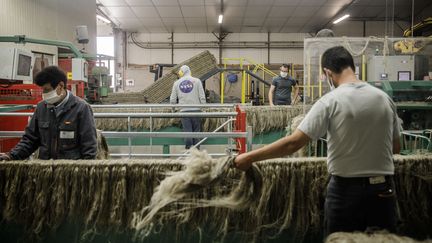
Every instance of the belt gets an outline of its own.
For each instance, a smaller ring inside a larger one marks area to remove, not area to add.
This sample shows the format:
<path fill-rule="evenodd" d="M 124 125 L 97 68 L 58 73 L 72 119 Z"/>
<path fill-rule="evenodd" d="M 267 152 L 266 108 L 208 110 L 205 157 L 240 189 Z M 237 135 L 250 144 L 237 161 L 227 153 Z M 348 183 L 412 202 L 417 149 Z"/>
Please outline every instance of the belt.
<path fill-rule="evenodd" d="M 330 176 L 337 182 L 348 184 L 370 184 L 368 185 L 380 184 L 391 181 L 393 179 L 393 175 L 383 175 L 379 176 L 363 177 L 342 177 L 334 175 Z"/>

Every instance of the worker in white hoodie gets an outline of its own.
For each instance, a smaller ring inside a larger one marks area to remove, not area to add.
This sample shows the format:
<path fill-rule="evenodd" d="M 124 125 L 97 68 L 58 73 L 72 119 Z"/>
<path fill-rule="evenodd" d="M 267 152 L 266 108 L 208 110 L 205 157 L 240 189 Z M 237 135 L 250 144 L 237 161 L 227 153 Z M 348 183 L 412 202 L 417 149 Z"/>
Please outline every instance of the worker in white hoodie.
<path fill-rule="evenodd" d="M 175 82 L 173 86 L 172 91 L 170 98 L 170 103 L 173 104 L 179 103 L 180 104 L 205 104 L 206 102 L 205 93 L 200 79 L 191 76 L 191 72 L 189 66 L 183 65 L 180 69 L 178 73 L 180 78 Z M 186 117 L 181 119 L 183 130 L 185 132 L 201 132 L 201 119 L 197 117 Z M 185 148 L 188 149 L 194 145 L 198 143 L 199 139 L 197 138 L 185 138 Z M 201 110 L 198 108 L 183 108 L 179 111 L 184 112 L 198 112 Z"/>

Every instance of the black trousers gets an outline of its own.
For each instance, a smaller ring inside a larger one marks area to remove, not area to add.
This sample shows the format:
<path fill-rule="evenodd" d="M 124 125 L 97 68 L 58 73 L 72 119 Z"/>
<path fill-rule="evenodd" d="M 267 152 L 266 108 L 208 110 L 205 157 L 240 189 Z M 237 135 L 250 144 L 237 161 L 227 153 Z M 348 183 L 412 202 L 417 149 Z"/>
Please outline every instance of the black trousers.
<path fill-rule="evenodd" d="M 394 183 L 392 176 L 387 176 L 378 178 L 374 177 L 370 179 L 369 177 L 353 178 L 347 178 L 335 176 L 331 176 L 327 191 L 325 202 L 325 220 L 324 238 L 334 232 L 343 232 L 364 231 L 367 229 L 385 229 L 391 232 L 395 232 L 397 219 L 396 204 L 396 197 Z"/>
<path fill-rule="evenodd" d="M 193 118 L 181 118 L 182 127 L 184 132 L 201 132 L 201 118 L 191 117 Z M 196 144 L 201 140 L 198 138 L 185 138 L 185 148 L 188 149 L 192 147 L 192 146 Z M 197 148 L 199 149 L 199 145 Z"/>

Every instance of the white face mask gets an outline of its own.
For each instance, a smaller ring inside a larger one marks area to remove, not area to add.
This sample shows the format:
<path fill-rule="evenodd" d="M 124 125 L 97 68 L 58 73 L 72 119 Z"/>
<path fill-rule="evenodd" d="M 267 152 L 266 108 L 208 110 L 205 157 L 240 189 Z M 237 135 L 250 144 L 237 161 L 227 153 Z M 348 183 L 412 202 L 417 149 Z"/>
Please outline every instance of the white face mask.
<path fill-rule="evenodd" d="M 329 85 L 330 89 L 330 90 L 334 90 L 335 88 L 334 82 L 333 81 L 327 73 L 326 74 L 326 79 Z"/>
<path fill-rule="evenodd" d="M 280 74 L 280 76 L 284 78 L 288 76 L 288 72 L 285 72 L 281 71 Z"/>
<path fill-rule="evenodd" d="M 53 90 L 47 93 L 43 93 L 42 96 L 43 100 L 48 104 L 54 104 L 60 101 L 61 97 L 62 96 L 58 95 L 56 89 Z"/>

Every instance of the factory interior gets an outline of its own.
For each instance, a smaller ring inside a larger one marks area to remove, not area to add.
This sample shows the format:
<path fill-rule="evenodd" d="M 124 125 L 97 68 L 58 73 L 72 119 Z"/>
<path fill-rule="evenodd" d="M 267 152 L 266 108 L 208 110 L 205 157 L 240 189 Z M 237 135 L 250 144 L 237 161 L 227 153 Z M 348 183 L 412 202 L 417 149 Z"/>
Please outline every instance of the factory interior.
<path fill-rule="evenodd" d="M 0 0 L 0 242 L 360 242 L 432 242 L 432 0 Z M 332 185 L 339 180 L 346 193 L 343 202 L 348 204 L 354 183 L 371 189 L 385 184 L 393 194 L 376 194 L 395 203 L 384 207 L 391 212 L 392 227 L 381 227 L 367 221 L 380 212 L 364 193 L 357 202 L 364 213 L 351 208 L 343 220 L 331 208 Z M 383 163 L 381 153 L 390 164 L 382 174 L 376 171 L 345 176 L 337 170 L 337 162 L 353 173 L 363 165 L 344 163 L 359 158 L 368 158 L 358 163 L 377 168 Z M 339 73 L 332 67 L 341 63 L 327 54 L 336 47 L 341 47 L 354 62 Z M 387 101 L 373 103 L 373 99 L 355 97 L 360 88 L 369 92 L 360 97 L 380 96 Z M 350 84 L 341 83 L 346 70 L 353 76 Z M 351 109 L 345 121 L 337 121 L 343 109 Z M 320 120 L 320 107 L 325 107 L 328 121 Z M 318 130 L 317 125 L 327 130 L 317 136 L 307 132 Z M 362 229 L 345 227 L 348 223 L 367 225 Z M 273 152 L 284 140 L 286 145 L 281 153 Z M 355 80 L 357 88 L 342 93 Z M 357 118 L 375 109 L 367 119 Z"/>

